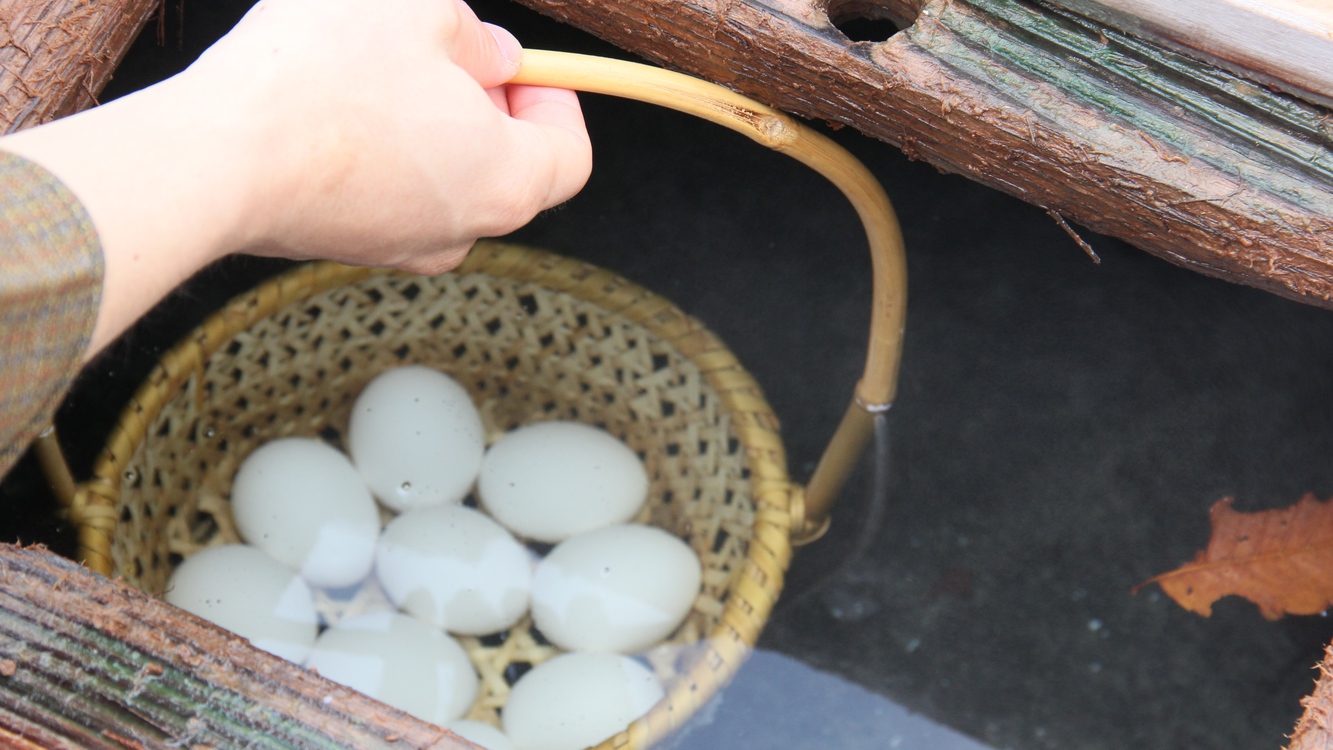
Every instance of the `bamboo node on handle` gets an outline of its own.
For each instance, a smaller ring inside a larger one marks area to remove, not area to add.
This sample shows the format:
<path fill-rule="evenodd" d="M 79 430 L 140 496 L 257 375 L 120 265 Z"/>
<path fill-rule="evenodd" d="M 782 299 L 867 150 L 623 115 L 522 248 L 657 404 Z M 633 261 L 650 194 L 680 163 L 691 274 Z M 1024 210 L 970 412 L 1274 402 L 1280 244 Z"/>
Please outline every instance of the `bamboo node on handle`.
<path fill-rule="evenodd" d="M 755 122 L 756 129 L 763 138 L 762 144 L 770 149 L 779 150 L 799 137 L 799 133 L 784 117 L 776 115 L 761 115 Z"/>

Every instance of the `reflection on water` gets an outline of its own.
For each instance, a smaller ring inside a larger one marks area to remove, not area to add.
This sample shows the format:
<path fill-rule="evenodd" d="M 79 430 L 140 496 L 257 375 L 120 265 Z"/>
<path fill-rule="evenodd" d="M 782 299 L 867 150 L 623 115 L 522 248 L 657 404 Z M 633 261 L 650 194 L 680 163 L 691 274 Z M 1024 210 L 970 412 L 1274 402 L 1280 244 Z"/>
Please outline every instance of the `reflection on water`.
<path fill-rule="evenodd" d="M 990 747 L 904 708 L 890 700 L 831 673 L 820 671 L 780 653 L 758 650 L 752 654 L 731 685 L 695 716 L 689 725 L 661 745 L 662 750 L 770 750 L 774 748 L 836 750 L 986 750 Z"/>

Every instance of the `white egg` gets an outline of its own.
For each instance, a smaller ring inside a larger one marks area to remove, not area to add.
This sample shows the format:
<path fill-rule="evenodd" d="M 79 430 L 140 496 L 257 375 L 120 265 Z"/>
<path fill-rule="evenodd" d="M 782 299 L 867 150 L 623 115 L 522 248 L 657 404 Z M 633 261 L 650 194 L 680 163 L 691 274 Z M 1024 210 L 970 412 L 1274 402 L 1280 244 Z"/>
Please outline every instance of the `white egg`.
<path fill-rule="evenodd" d="M 495 521 L 468 507 L 450 505 L 419 508 L 405 512 L 388 524 L 381 537 L 376 557 L 376 572 L 387 595 L 402 610 L 431 624 L 457 634 L 484 635 L 508 628 L 524 615 L 528 607 L 533 565 L 531 554 Z"/>
<path fill-rule="evenodd" d="M 468 710 L 476 697 L 479 679 L 463 648 L 447 634 L 416 619 L 399 613 L 377 612 L 346 620 L 322 633 L 316 641 L 304 665 L 327 678 L 363 693 L 425 721 L 441 724 L 461 718 Z"/>
<path fill-rule="evenodd" d="M 297 663 L 305 660 L 316 637 L 318 622 L 311 590 L 298 574 L 257 548 L 238 544 L 205 549 L 184 560 L 172 574 L 164 597 L 166 601 L 247 639 L 256 647 Z"/>
<path fill-rule="evenodd" d="M 485 454 L 478 482 L 478 493 L 484 508 L 505 526 L 521 536 L 553 544 L 577 534 L 632 519 L 645 502 L 650 481 L 641 461 L 627 446 L 601 429 L 573 422 L 547 422 L 525 426 L 505 435 Z"/>
<path fill-rule="evenodd" d="M 469 720 L 459 720 L 448 723 L 445 727 L 464 739 L 487 750 L 515 750 L 515 747 L 506 735 L 498 729 L 482 722 Z"/>
<path fill-rule="evenodd" d="M 234 480 L 231 498 L 233 514 L 240 537 L 298 571 L 311 585 L 321 587 L 349 586 L 365 578 L 371 569 L 380 526 L 375 503 L 359 474 L 345 455 L 318 440 L 303 438 L 284 438 L 267 443 L 251 453 L 242 464 Z"/>
<path fill-rule="evenodd" d="M 562 654 L 535 667 L 515 683 L 502 715 L 505 732 L 518 750 L 579 750 L 595 745 L 619 732 L 645 713 L 664 696 L 663 688 L 651 672 L 633 659 L 616 654 L 594 653 Z"/>
<path fill-rule="evenodd" d="M 532 605 L 534 625 L 554 644 L 569 651 L 606 651 L 628 653 L 643 651 L 657 644 L 677 628 L 689 612 L 700 590 L 702 573 L 699 558 L 683 541 L 656 527 L 637 525 L 616 525 L 576 536 L 555 547 L 538 566 L 533 578 Z"/>
<path fill-rule="evenodd" d="M 351 414 L 348 445 L 353 460 L 376 497 L 388 507 L 400 512 L 412 508 L 462 501 L 475 481 L 484 450 L 484 431 L 480 417 L 466 390 L 446 374 L 424 366 L 408 366 L 386 371 L 370 382 L 358 397 Z"/>

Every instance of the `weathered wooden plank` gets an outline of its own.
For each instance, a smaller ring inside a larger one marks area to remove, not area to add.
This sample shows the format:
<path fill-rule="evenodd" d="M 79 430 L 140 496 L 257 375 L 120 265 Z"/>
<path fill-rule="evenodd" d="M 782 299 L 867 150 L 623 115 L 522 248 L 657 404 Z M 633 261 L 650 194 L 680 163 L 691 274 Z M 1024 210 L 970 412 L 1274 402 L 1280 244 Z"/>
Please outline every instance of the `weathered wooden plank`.
<path fill-rule="evenodd" d="M 0 745 L 48 748 L 170 748 L 191 747 L 354 748 L 463 750 L 472 746 L 443 729 L 415 719 L 249 645 L 246 641 L 128 586 L 99 576 L 65 559 L 37 549 L 0 545 Z"/>
<path fill-rule="evenodd" d="M 1096 19 L 1121 30 L 1157 42 L 1239 73 L 1327 106 L 1333 105 L 1333 4 L 1312 0 L 1129 0 L 1056 0 L 1056 4 Z"/>
<path fill-rule="evenodd" d="M 898 17 L 915 11 L 909 0 L 850 0 L 829 6 L 816 0 L 626 0 L 595 3 L 560 0 L 520 1 L 655 61 L 722 83 L 787 111 L 859 128 L 947 171 L 957 172 L 1193 269 L 1333 308 L 1333 161 L 1330 112 L 1036 0 L 931 0 L 919 8 L 909 27 L 881 43 L 850 42 L 828 17 Z"/>
<path fill-rule="evenodd" d="M 0 0 L 0 123 L 6 133 L 55 119 L 91 106 L 132 42 L 160 5 L 158 0 Z"/>

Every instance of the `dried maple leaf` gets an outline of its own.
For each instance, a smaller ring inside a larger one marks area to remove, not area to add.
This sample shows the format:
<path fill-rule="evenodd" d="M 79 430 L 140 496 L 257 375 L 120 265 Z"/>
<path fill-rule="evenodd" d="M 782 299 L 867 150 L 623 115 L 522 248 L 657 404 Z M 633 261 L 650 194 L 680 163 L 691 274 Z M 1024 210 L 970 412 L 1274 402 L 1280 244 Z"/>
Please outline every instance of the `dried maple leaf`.
<path fill-rule="evenodd" d="M 1134 588 L 1157 582 L 1182 608 L 1210 617 L 1213 601 L 1235 593 L 1257 604 L 1265 619 L 1276 619 L 1286 614 L 1308 615 L 1323 612 L 1333 604 L 1333 502 L 1321 502 L 1309 493 L 1292 507 L 1243 514 L 1232 509 L 1233 498 L 1222 498 L 1209 509 L 1213 532 L 1208 546 L 1194 560 L 1173 571 L 1156 576 Z"/>

